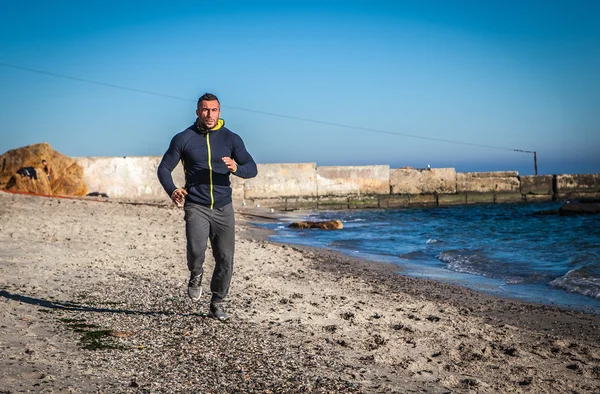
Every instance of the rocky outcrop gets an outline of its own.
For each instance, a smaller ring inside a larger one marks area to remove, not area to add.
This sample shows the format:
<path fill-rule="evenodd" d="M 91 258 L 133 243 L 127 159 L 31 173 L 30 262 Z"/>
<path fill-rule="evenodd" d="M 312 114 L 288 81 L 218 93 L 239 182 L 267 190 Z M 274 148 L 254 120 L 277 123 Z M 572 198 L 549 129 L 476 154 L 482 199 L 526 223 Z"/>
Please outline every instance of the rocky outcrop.
<path fill-rule="evenodd" d="M 83 180 L 83 168 L 72 159 L 56 151 L 47 143 L 40 143 L 8 151 L 0 157 L 0 188 L 12 191 L 27 192 L 45 195 L 78 196 L 86 196 L 87 188 Z M 19 170 L 30 166 L 35 171 L 35 176 L 22 175 L 23 171 Z M 47 162 L 50 169 L 46 173 L 42 160 Z"/>
<path fill-rule="evenodd" d="M 317 222 L 310 221 L 296 222 L 292 223 L 287 227 L 292 228 L 299 228 L 303 229 L 308 228 L 315 228 L 329 230 L 342 229 L 344 224 L 339 220 L 331 220 L 327 221 L 323 221 Z"/>

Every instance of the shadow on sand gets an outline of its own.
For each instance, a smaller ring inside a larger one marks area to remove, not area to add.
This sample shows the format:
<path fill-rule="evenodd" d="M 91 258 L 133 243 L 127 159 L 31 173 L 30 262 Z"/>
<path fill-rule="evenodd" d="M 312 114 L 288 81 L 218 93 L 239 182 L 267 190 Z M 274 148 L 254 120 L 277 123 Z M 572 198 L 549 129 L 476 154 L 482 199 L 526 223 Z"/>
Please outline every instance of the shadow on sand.
<path fill-rule="evenodd" d="M 33 297 L 11 293 L 2 289 L 0 292 L 0 297 L 28 304 L 51 309 L 56 309 L 70 311 L 105 313 L 114 313 L 132 315 L 159 315 L 172 316 L 176 315 L 181 316 L 202 316 L 202 314 L 194 313 L 178 313 L 167 311 L 139 311 L 124 309 L 105 308 L 89 306 L 72 302 L 51 301 Z"/>

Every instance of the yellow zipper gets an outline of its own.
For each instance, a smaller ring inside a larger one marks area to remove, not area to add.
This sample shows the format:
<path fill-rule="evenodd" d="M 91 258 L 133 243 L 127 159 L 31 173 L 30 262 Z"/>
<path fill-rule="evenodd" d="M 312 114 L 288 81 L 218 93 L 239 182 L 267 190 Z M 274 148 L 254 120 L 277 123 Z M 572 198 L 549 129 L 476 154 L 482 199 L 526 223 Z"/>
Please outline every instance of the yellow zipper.
<path fill-rule="evenodd" d="M 211 158 L 211 151 L 209 133 L 208 131 L 206 134 L 207 147 L 208 151 L 208 164 L 209 168 L 210 190 L 210 196 L 211 200 L 210 209 L 213 209 L 214 204 L 213 185 L 213 174 Z"/>

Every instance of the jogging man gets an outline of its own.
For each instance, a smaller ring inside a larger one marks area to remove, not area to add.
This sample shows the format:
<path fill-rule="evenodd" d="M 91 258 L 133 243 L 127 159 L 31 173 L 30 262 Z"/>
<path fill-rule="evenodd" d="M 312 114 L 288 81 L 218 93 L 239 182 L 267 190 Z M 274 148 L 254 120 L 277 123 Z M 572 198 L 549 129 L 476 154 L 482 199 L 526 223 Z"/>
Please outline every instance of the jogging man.
<path fill-rule="evenodd" d="M 233 271 L 235 236 L 235 226 L 229 175 L 233 174 L 242 178 L 251 178 L 257 176 L 257 166 L 240 137 L 225 127 L 224 122 L 220 117 L 220 102 L 215 95 L 207 93 L 198 99 L 196 114 L 197 118 L 195 123 L 174 137 L 159 166 L 157 172 L 160 183 L 176 205 L 184 205 L 186 228 L 187 250 L 187 263 L 190 274 L 188 285 L 188 295 L 194 301 L 198 301 L 202 294 L 203 266 L 208 239 L 210 239 L 213 255 L 216 263 L 210 285 L 212 293 L 209 316 L 221 320 L 228 319 L 222 302 L 228 294 Z M 181 159 L 183 163 L 186 183 L 184 187 L 177 187 L 174 183 L 171 173 Z"/>

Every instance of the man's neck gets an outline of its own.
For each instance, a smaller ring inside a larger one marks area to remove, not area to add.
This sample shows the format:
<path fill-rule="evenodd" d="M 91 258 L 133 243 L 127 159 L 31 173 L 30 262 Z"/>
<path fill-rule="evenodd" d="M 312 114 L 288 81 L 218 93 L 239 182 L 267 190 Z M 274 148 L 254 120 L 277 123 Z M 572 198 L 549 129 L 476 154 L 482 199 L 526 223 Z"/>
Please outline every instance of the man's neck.
<path fill-rule="evenodd" d="M 204 131 L 209 131 L 210 129 L 205 125 L 201 124 L 199 119 L 196 120 L 196 125 L 199 130 Z"/>
<path fill-rule="evenodd" d="M 201 123 L 198 117 L 196 121 L 196 126 L 199 130 L 203 132 L 207 132 L 217 130 L 221 128 L 224 124 L 224 122 L 221 118 L 217 119 L 217 121 L 215 125 L 211 128 L 210 128 L 206 125 Z"/>

